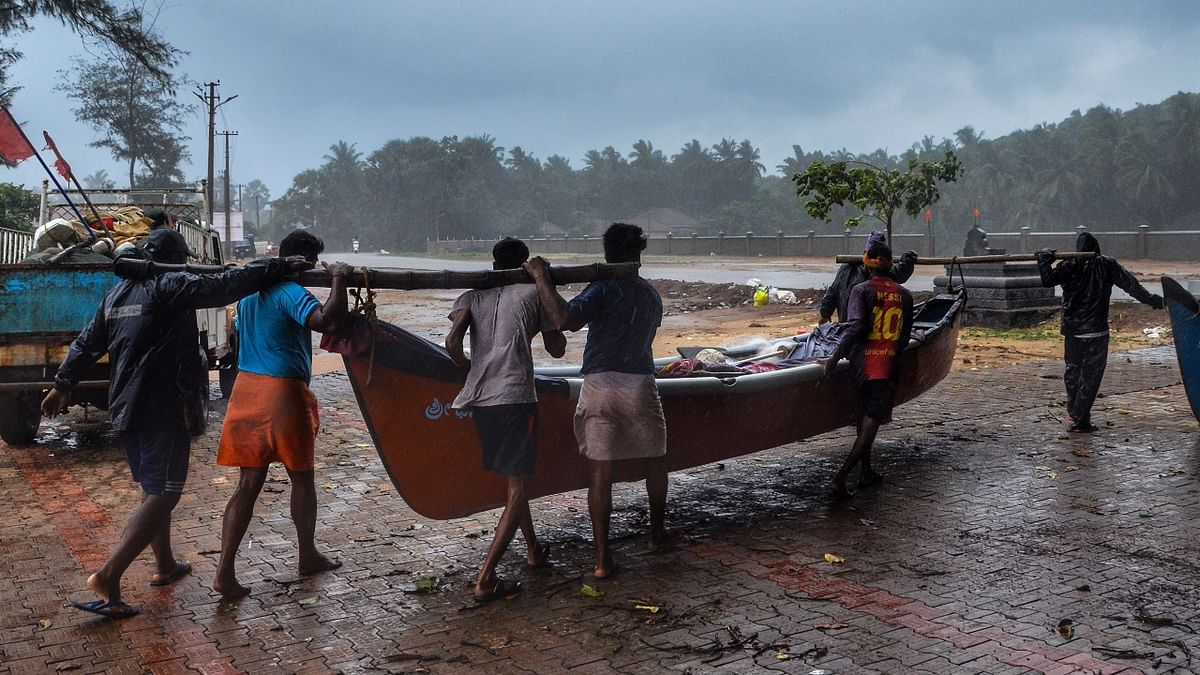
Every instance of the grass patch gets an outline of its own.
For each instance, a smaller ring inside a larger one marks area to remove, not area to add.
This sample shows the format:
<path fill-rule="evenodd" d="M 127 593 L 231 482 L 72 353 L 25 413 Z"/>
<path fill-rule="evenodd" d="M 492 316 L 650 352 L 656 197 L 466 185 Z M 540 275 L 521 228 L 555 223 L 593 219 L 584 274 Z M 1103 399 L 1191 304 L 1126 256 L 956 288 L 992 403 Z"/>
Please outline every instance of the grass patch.
<path fill-rule="evenodd" d="M 1028 328 L 999 329 L 976 327 L 964 327 L 959 334 L 963 337 L 984 339 L 1042 341 L 1056 342 L 1062 340 L 1057 322 L 1050 324 L 1046 324 Z"/>

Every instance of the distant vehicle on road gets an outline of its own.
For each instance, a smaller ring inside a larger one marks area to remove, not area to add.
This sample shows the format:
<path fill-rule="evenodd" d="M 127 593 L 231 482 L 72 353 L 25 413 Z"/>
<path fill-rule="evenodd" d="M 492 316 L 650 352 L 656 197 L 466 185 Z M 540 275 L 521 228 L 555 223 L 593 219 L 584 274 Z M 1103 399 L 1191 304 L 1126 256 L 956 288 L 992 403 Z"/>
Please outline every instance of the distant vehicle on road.
<path fill-rule="evenodd" d="M 248 257 L 253 257 L 256 255 L 255 246 L 252 241 L 242 240 L 232 241 L 232 251 L 233 255 L 236 260 L 241 260 Z"/>

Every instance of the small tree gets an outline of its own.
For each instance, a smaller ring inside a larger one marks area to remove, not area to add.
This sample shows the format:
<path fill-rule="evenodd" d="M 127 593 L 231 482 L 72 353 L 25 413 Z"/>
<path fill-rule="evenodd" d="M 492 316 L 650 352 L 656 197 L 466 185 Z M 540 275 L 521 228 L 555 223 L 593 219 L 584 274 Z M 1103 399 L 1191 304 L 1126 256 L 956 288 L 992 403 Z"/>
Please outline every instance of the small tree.
<path fill-rule="evenodd" d="M 23 231 L 33 231 L 37 217 L 40 199 L 38 194 L 21 186 L 9 183 L 0 183 L 0 227 Z"/>
<path fill-rule="evenodd" d="M 181 166 L 191 158 L 185 144 L 189 139 L 182 131 L 193 106 L 177 101 L 176 87 L 190 83 L 186 76 L 178 77 L 171 72 L 184 52 L 169 47 L 158 63 L 158 70 L 147 67 L 142 58 L 110 45 L 102 45 L 99 54 L 90 59 L 74 58 L 70 71 L 59 71 L 60 81 L 56 87 L 79 105 L 73 109 L 76 119 L 91 126 L 100 136 L 91 146 L 109 150 L 114 158 L 126 165 L 129 186 L 146 185 L 164 186 L 183 182 L 185 178 Z M 159 9 L 148 14 L 144 6 L 138 9 L 143 35 L 156 39 L 154 28 Z"/>
<path fill-rule="evenodd" d="M 849 202 L 862 212 L 847 218 L 844 225 L 848 228 L 855 227 L 866 217 L 873 217 L 885 225 L 888 241 L 892 241 L 892 218 L 899 207 L 914 218 L 940 198 L 937 182 L 955 182 L 962 174 L 962 166 L 952 151 L 947 150 L 941 162 L 909 160 L 907 170 L 887 169 L 865 162 L 853 160 L 828 163 L 819 159 L 812 162 L 807 170 L 791 177 L 797 186 L 797 196 L 811 197 L 804 207 L 811 216 L 829 222 L 832 206 L 842 206 Z"/>

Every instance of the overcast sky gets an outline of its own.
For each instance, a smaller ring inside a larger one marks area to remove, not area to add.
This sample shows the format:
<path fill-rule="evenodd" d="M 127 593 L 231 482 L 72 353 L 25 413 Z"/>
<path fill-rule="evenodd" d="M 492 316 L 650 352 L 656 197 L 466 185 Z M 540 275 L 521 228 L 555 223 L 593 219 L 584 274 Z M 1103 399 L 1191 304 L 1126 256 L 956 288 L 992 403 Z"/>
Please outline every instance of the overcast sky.
<path fill-rule="evenodd" d="M 320 165 L 331 144 L 343 139 L 367 156 L 390 139 L 490 134 L 502 148 L 520 146 L 540 159 L 559 153 L 580 169 L 584 152 L 610 145 L 625 153 L 643 137 L 670 156 L 693 137 L 709 147 L 723 137 L 751 140 L 771 173 L 796 143 L 805 149 L 901 152 L 926 135 L 941 139 L 970 124 L 990 139 L 1101 104 L 1122 109 L 1159 101 L 1179 91 L 1200 91 L 1200 3 L 1189 0 L 1061 0 L 974 2 L 963 0 L 804 2 L 800 1 L 412 2 L 377 0 L 257 2 L 167 0 L 159 19 L 160 33 L 187 54 L 179 70 L 196 82 L 221 80 L 220 95 L 239 97 L 220 109 L 217 130 L 234 130 L 231 173 L 236 182 L 262 179 L 276 198 L 285 192 L 297 172 Z M 12 70 L 10 85 L 22 85 L 11 110 L 32 138 L 49 129 L 80 177 L 101 168 L 119 180 L 124 169 L 106 153 L 87 147 L 97 134 L 73 119 L 70 102 L 52 88 L 72 54 L 84 54 L 82 39 L 52 22 L 43 21 L 16 41 L 26 58 Z M 206 163 L 206 121 L 189 87 L 180 91 L 182 102 L 197 105 L 190 123 L 191 177 L 202 177 Z M 41 170 L 31 159 L 15 170 L 0 168 L 0 181 L 40 185 Z"/>

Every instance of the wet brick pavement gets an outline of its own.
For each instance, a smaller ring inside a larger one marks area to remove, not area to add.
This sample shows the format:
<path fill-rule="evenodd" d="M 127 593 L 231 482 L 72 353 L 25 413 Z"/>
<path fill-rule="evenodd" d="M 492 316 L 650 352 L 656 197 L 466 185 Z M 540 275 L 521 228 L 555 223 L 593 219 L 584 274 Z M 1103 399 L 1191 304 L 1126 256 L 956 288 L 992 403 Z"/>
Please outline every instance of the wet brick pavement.
<path fill-rule="evenodd" d="M 418 517 L 396 496 L 369 441 L 345 378 L 337 373 L 316 378 L 324 419 L 318 462 L 319 542 L 346 564 L 332 573 L 298 579 L 285 473 L 273 470 L 238 562 L 255 594 L 237 604 L 224 603 L 209 589 L 220 544 L 219 521 L 235 474 L 214 464 L 218 409 L 208 435 L 195 442 L 188 490 L 175 513 L 176 549 L 197 571 L 171 588 L 151 589 L 148 553 L 126 574 L 126 598 L 144 611 L 136 618 L 114 623 L 63 607 L 67 598 L 89 598 L 83 581 L 101 562 L 139 497 L 102 415 L 72 413 L 72 425 L 51 425 L 35 448 L 0 447 L 0 673 L 61 672 L 498 672 L 1076 673 L 1193 672 L 1200 669 L 1200 447 L 1171 351 L 1163 348 L 1113 355 L 1095 415 L 1104 429 L 1091 437 L 1064 434 L 1060 362 L 953 374 L 930 394 L 900 410 L 877 444 L 885 484 L 836 507 L 823 494 L 852 437 L 849 430 L 672 476 L 670 518 L 682 545 L 663 555 L 644 552 L 645 500 L 640 486 L 621 486 L 615 496 L 614 531 L 621 574 L 604 582 L 590 581 L 590 529 L 581 492 L 537 500 L 532 508 L 541 533 L 553 546 L 554 568 L 526 571 L 520 547 L 505 558 L 501 572 L 526 583 L 524 595 L 478 609 L 468 599 L 497 513 L 443 522 Z M 581 595 L 584 582 L 604 592 L 598 599 Z"/>

